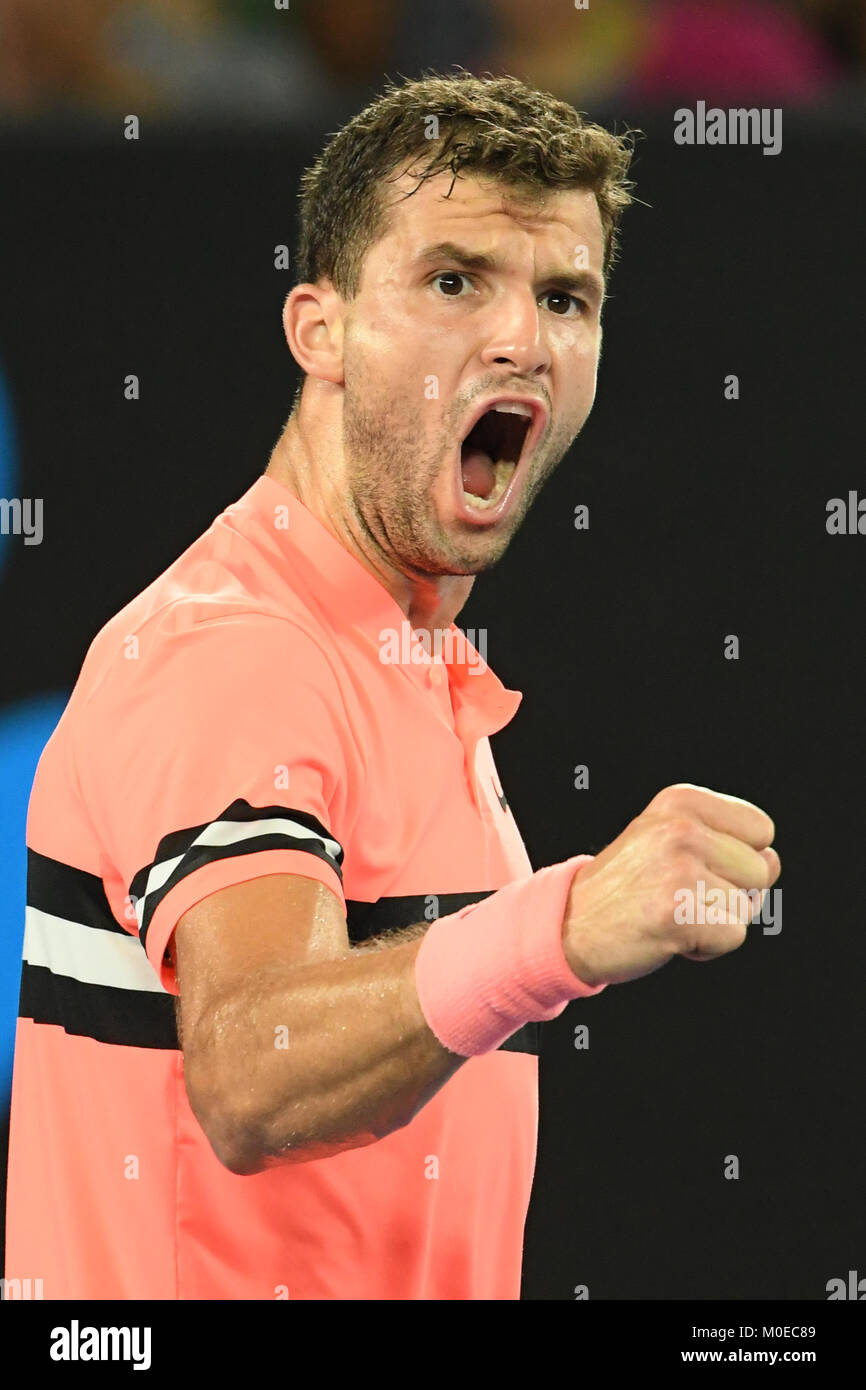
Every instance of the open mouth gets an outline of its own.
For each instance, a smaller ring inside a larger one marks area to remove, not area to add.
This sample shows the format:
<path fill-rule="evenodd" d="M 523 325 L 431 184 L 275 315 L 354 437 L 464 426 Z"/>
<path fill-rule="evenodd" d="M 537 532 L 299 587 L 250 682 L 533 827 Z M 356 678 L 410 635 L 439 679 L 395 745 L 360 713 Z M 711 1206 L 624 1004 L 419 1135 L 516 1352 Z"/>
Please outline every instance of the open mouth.
<path fill-rule="evenodd" d="M 461 446 L 461 479 L 465 503 L 482 511 L 495 507 L 507 490 L 519 462 L 532 421 L 532 409 L 522 403 L 502 401 L 485 411 L 464 439 Z"/>

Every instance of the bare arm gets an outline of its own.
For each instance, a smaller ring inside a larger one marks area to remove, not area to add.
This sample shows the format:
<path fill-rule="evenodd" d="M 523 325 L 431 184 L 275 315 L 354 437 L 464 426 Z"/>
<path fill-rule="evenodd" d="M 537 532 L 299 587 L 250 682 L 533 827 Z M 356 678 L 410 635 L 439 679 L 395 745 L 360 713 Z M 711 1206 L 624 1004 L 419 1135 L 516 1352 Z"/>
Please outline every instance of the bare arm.
<path fill-rule="evenodd" d="M 215 892 L 184 915 L 174 932 L 179 998 L 178 1018 L 187 1092 L 193 1110 L 220 1161 L 234 1173 L 249 1175 L 281 1163 L 308 1161 L 372 1143 L 408 1123 L 466 1060 L 444 1048 L 429 1028 L 419 1006 L 414 980 L 415 959 L 428 922 L 351 948 L 341 903 L 329 889 L 315 880 L 280 873 Z"/>
<path fill-rule="evenodd" d="M 423 923 L 353 950 L 339 898 L 318 881 L 280 873 L 228 888 L 196 904 L 177 924 L 175 946 L 180 997 L 179 1022 L 186 1088 L 193 1110 L 221 1162 L 236 1174 L 257 1173 L 277 1163 L 306 1161 L 372 1143 L 408 1123 L 466 1060 L 440 1045 L 421 1011 L 415 983 L 415 962 L 426 927 Z M 780 876 L 781 860 L 770 844 L 776 829 L 766 812 L 744 800 L 682 782 L 664 789 L 571 884 L 561 931 L 565 961 L 577 979 L 590 986 L 641 978 L 679 954 L 691 960 L 710 960 L 740 947 L 756 905 L 744 896 L 753 887 L 758 898 Z M 679 896 L 700 882 L 720 894 L 728 909 L 711 923 L 679 915 Z"/>

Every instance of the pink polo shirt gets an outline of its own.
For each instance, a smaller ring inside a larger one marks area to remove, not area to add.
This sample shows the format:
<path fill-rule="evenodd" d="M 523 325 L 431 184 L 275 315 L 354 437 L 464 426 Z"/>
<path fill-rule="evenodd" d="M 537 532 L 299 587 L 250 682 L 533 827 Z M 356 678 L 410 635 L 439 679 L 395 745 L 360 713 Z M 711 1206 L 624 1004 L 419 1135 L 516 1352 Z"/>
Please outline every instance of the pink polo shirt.
<path fill-rule="evenodd" d="M 221 888 L 266 874 L 295 873 L 326 883 L 344 907 L 351 941 L 455 911 L 533 870 L 497 774 L 487 737 L 511 721 L 522 696 L 505 688 L 457 627 L 439 655 L 412 645 L 404 615 L 387 591 L 283 485 L 265 473 L 156 579 L 104 626 L 91 644 L 67 707 L 40 757 L 29 804 L 27 917 L 13 1081 L 8 1194 L 7 1278 L 41 1278 L 48 1299 L 513 1299 L 519 1296 L 523 1234 L 536 1154 L 538 1025 L 528 1024 L 494 1052 L 469 1059 L 407 1126 L 375 1143 L 327 1158 L 239 1177 L 220 1165 L 188 1104 L 175 1019 L 176 978 L 169 954 L 174 927 L 188 908 Z"/>

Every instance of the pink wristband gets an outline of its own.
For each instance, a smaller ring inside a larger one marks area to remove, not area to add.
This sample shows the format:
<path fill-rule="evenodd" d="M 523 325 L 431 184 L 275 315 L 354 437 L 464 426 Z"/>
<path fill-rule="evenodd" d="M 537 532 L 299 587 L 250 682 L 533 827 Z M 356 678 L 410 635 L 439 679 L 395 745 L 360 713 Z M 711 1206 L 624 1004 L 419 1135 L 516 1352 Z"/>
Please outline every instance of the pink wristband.
<path fill-rule="evenodd" d="M 435 921 L 424 935 L 416 960 L 415 979 L 419 1002 L 427 1023 L 444 1047 L 465 1058 L 492 1051 L 528 1021 L 548 1021 L 558 1016 L 572 999 L 598 994 L 607 985 L 588 986 L 576 977 L 566 962 L 562 939 L 563 920 L 572 880 L 583 864 L 592 860 L 592 855 L 578 855 L 506 885 L 489 897 Z"/>

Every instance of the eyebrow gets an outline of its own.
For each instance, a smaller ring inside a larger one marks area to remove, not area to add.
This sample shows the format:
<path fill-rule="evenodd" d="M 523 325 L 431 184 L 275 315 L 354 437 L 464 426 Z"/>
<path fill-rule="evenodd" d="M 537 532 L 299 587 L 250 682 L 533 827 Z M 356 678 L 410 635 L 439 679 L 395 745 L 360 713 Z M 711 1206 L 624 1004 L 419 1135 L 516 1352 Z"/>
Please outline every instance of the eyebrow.
<path fill-rule="evenodd" d="M 501 264 L 496 257 L 485 253 L 470 251 L 453 242 L 446 241 L 424 247 L 412 261 L 417 265 L 430 265 L 448 261 L 468 271 L 493 272 L 500 268 Z M 558 289 L 577 294 L 588 294 L 600 303 L 605 297 L 604 281 L 597 273 L 589 270 L 554 272 L 542 278 L 542 282 L 546 287 Z"/>

